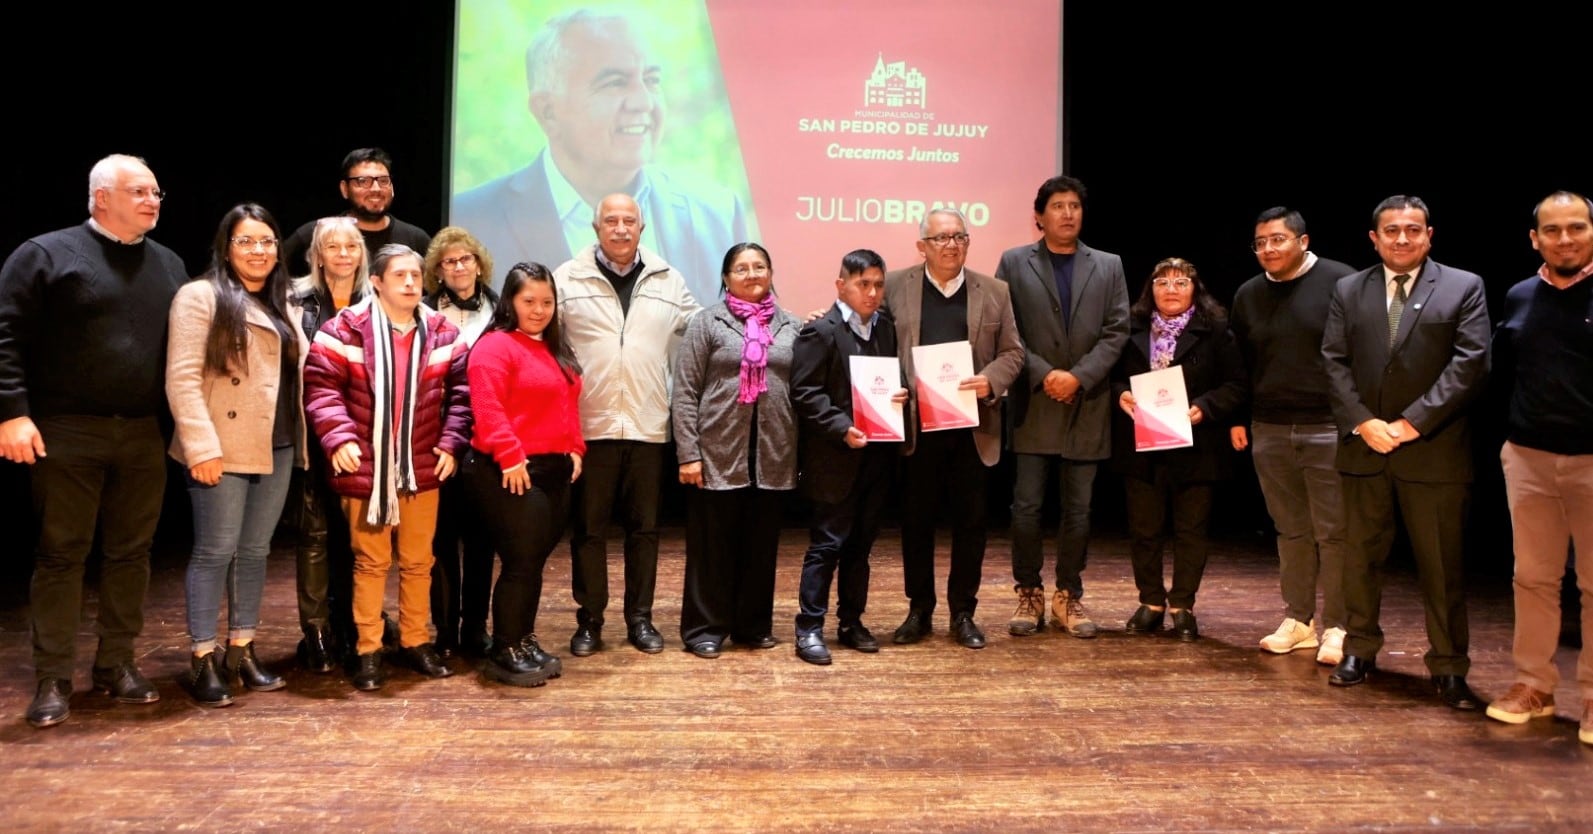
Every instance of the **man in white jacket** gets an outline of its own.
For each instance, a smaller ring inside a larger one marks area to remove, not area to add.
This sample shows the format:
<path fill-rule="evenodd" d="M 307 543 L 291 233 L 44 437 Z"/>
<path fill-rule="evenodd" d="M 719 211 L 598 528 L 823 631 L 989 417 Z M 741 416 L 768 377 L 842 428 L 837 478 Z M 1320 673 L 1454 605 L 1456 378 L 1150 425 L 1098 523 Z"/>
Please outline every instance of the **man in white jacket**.
<path fill-rule="evenodd" d="M 582 366 L 584 382 L 579 408 L 588 450 L 575 494 L 571 541 L 573 594 L 577 607 L 577 628 L 569 642 L 572 655 L 589 656 L 603 646 L 601 635 L 608 598 L 606 530 L 617 500 L 624 532 L 624 609 L 628 642 L 645 653 L 661 652 L 664 641 L 652 622 L 658 539 L 656 525 L 668 429 L 670 374 L 674 352 L 691 316 L 701 309 L 682 275 L 639 243 L 645 225 L 636 201 L 624 193 L 606 196 L 593 215 L 597 242 L 563 264 L 554 273 L 565 332 Z"/>

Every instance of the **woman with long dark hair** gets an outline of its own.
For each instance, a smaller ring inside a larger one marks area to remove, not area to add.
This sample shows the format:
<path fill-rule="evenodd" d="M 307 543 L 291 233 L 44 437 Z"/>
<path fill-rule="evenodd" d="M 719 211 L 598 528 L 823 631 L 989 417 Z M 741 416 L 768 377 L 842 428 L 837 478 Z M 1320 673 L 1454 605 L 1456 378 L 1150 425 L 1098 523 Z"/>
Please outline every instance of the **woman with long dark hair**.
<path fill-rule="evenodd" d="M 772 633 L 773 595 L 783 496 L 797 485 L 797 425 L 788 386 L 798 322 L 776 304 L 770 254 L 758 243 L 739 243 L 726 252 L 722 267 L 723 299 L 692 318 L 678 352 L 671 411 L 681 482 L 689 486 L 684 586 L 680 629 L 686 650 L 702 658 L 718 657 L 725 639 L 759 650 L 778 645 Z"/>
<path fill-rule="evenodd" d="M 181 287 L 170 310 L 166 391 L 177 429 L 169 454 L 188 470 L 188 489 L 193 505 L 194 544 L 186 579 L 188 625 L 193 659 L 184 683 L 200 705 L 216 707 L 230 705 L 234 686 L 264 691 L 282 688 L 284 681 L 260 665 L 254 646 L 272 534 L 280 518 L 293 466 L 305 466 L 305 434 L 300 391 L 308 343 L 298 326 L 299 311 L 291 304 L 289 279 L 277 255 L 280 227 L 263 207 L 248 203 L 233 207 L 221 221 L 214 240 L 211 266 L 203 278 Z M 228 600 L 228 632 L 224 656 L 218 644 L 217 625 L 223 593 Z"/>
<path fill-rule="evenodd" d="M 487 678 L 510 685 L 535 687 L 560 674 L 562 661 L 542 649 L 534 632 L 546 560 L 564 533 L 570 486 L 580 475 L 585 450 L 578 407 L 582 383 L 580 367 L 561 327 L 555 280 L 545 266 L 519 262 L 508 270 L 489 330 L 478 339 L 470 355 L 468 371 L 474 417 L 471 451 L 464 462 L 464 476 L 474 489 L 475 501 L 503 566 L 493 592 L 493 635 L 491 655 L 482 672 Z"/>
<path fill-rule="evenodd" d="M 1130 312 L 1131 335 L 1113 372 L 1114 393 L 1121 411 L 1113 431 L 1115 468 L 1124 477 L 1132 567 L 1141 605 L 1125 624 L 1128 632 L 1157 633 L 1170 612 L 1174 635 L 1187 642 L 1200 637 L 1193 608 L 1209 552 L 1207 531 L 1215 484 L 1230 473 L 1228 423 L 1244 402 L 1246 377 L 1242 356 L 1227 322 L 1226 312 L 1207 290 L 1193 264 L 1179 257 L 1159 261 Z M 1136 451 L 1134 424 L 1140 417 L 1129 380 L 1135 375 L 1171 367 L 1182 368 L 1193 432 L 1193 446 L 1155 451 Z M 1171 588 L 1165 584 L 1162 551 L 1167 538 L 1164 531 L 1170 515 L 1174 550 Z"/>

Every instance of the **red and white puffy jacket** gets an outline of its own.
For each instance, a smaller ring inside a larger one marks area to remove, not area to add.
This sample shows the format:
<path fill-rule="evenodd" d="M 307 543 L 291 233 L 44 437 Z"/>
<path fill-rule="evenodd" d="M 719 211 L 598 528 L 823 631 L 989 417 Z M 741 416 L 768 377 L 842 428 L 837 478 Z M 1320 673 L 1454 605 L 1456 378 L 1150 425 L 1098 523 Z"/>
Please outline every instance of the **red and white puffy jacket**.
<path fill-rule="evenodd" d="M 330 477 L 334 491 L 344 497 L 369 498 L 373 487 L 372 442 L 374 395 L 364 348 L 374 340 L 369 306 L 376 300 L 372 298 L 344 309 L 324 324 L 311 345 L 304 378 L 306 416 L 327 458 L 349 441 L 357 442 L 361 454 L 359 470 Z M 412 443 L 416 479 L 419 491 L 434 490 L 440 485 L 434 472 L 437 460 L 434 447 L 458 458 L 468 450 L 471 427 L 467 374 L 468 348 L 458 329 L 443 316 L 423 305 L 415 313 L 424 326 L 423 366 L 418 375 Z"/>

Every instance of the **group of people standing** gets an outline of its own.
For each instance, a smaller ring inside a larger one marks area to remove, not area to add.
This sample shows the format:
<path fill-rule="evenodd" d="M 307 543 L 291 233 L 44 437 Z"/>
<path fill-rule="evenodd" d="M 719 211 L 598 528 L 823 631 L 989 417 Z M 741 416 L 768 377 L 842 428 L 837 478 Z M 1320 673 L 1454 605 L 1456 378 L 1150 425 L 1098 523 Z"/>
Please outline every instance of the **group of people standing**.
<path fill-rule="evenodd" d="M 1393 196 L 1375 208 L 1370 236 L 1382 262 L 1362 272 L 1312 254 L 1303 217 L 1282 206 L 1258 216 L 1252 245 L 1262 269 L 1224 309 L 1187 259 L 1160 260 L 1131 305 L 1121 259 L 1079 240 L 1087 190 L 1069 175 L 1045 180 L 1033 203 L 1040 240 L 1005 251 L 992 277 L 965 268 L 971 235 L 956 209 L 932 209 L 918 223 L 919 264 L 893 271 L 867 248 L 842 257 L 834 305 L 800 319 L 778 305 L 772 254 L 757 242 L 736 243 L 722 258 L 720 298 L 703 307 L 679 272 L 639 243 L 645 224 L 635 198 L 613 193 L 592 211 L 596 242 L 556 268 L 515 262 L 494 289 L 492 256 L 468 230 L 449 226 L 434 237 L 391 216 L 391 160 L 373 148 L 346 157 L 339 186 L 351 209 L 285 235 L 263 206 L 241 203 L 221 218 L 205 275 L 186 283 L 181 259 L 149 238 L 165 196 L 142 160 L 113 154 L 91 171 L 89 222 L 27 241 L 0 274 L 0 454 L 31 467 L 41 535 L 32 591 L 37 692 L 26 719 L 39 728 L 67 719 L 83 570 L 98 522 L 104 556 L 94 685 L 128 704 L 160 697 L 132 660 L 165 472 L 161 449 L 183 468 L 193 506 L 194 544 L 186 579 L 192 661 L 182 683 L 206 707 L 285 685 L 254 652 L 267 555 L 284 507 L 301 534 L 296 559 L 303 666 L 326 673 L 345 660 L 357 689 L 381 688 L 388 655 L 428 677 L 447 677 L 454 652 L 481 659 L 488 680 L 536 687 L 563 671 L 535 634 L 544 567 L 570 520 L 576 657 L 601 650 L 608 600 L 606 528 L 617 509 L 624 532 L 625 639 L 643 653 L 665 647 L 653 620 L 659 492 L 670 447 L 689 501 L 679 637 L 694 656 L 718 658 L 725 644 L 773 648 L 775 563 L 787 494 L 800 489 L 813 507 L 795 625 L 797 657 L 830 665 L 824 622 L 837 583 L 837 642 L 861 653 L 881 648 L 865 624 L 871 552 L 886 498 L 900 475 L 903 570 L 909 609 L 892 642 L 914 644 L 933 632 L 935 526 L 943 506 L 953 532 L 945 598 L 952 638 L 973 650 L 987 641 L 975 618 L 986 543 L 986 476 L 1008 439 L 1017 464 L 1012 506 L 1013 636 L 1053 629 L 1086 639 L 1099 632 L 1083 601 L 1093 484 L 1102 461 L 1123 477 L 1138 605 L 1125 629 L 1193 640 L 1215 485 L 1228 475 L 1233 451 L 1250 450 L 1278 537 L 1285 619 L 1259 646 L 1276 653 L 1314 648 L 1336 686 L 1361 684 L 1375 670 L 1382 569 L 1400 516 L 1420 570 L 1435 691 L 1451 708 L 1473 709 L 1461 573 L 1464 514 L 1471 472 L 1467 409 L 1487 371 L 1490 338 L 1513 381 L 1505 471 L 1516 528 L 1518 681 L 1487 713 L 1512 724 L 1552 713 L 1559 580 L 1589 481 L 1576 428 L 1588 418 L 1593 349 L 1584 325 L 1593 242 L 1588 200 L 1562 191 L 1538 205 L 1532 237 L 1546 266 L 1511 292 L 1502 324 L 1491 336 L 1481 278 L 1431 260 L 1429 211 L 1418 197 Z M 956 383 L 978 403 L 974 427 L 920 431 L 913 347 L 967 342 L 974 372 Z M 1137 451 L 1134 376 L 1180 367 L 1194 440 L 1184 449 Z M 898 357 L 901 379 L 879 380 L 905 412 L 905 442 L 873 443 L 855 422 L 850 357 Z M 1054 480 L 1059 506 L 1053 597 L 1047 615 L 1041 513 Z M 1593 743 L 1593 658 L 1583 653 L 1583 741 Z M 1585 632 L 1593 613 L 1593 566 L 1578 548 Z M 397 621 L 383 611 L 389 571 L 400 572 Z M 1170 585 L 1162 556 L 1173 544 Z"/>

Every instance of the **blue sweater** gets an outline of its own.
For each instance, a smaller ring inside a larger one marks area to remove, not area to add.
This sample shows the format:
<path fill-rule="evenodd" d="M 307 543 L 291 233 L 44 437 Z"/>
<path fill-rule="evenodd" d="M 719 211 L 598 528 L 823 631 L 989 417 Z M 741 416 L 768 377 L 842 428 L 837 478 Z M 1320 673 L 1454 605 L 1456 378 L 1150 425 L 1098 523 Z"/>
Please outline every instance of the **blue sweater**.
<path fill-rule="evenodd" d="M 1587 430 L 1593 423 L 1593 277 L 1559 290 L 1536 275 L 1513 286 L 1507 294 L 1503 313 L 1494 333 L 1492 359 L 1496 379 L 1512 379 L 1508 403 L 1508 440 L 1522 446 L 1563 455 L 1593 454 L 1593 437 Z"/>

